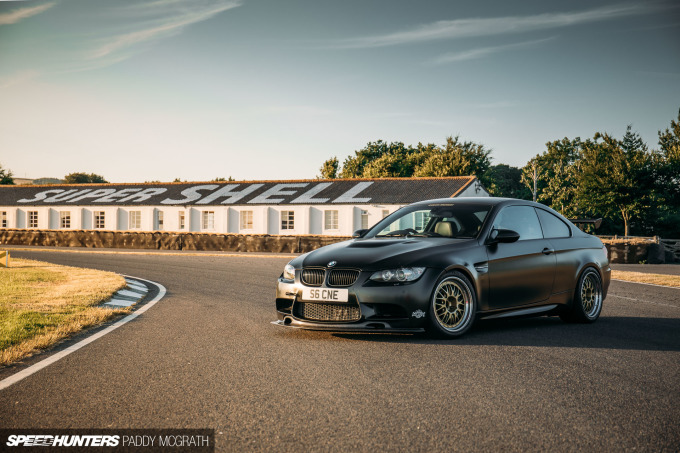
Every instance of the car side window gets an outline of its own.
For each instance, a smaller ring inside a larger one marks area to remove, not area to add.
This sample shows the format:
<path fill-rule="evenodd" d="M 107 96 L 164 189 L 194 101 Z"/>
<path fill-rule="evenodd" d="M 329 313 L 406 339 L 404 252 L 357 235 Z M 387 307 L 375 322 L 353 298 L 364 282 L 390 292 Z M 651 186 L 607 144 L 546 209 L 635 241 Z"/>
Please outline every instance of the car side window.
<path fill-rule="evenodd" d="M 543 231 L 545 238 L 556 238 L 571 237 L 571 230 L 563 221 L 554 215 L 542 209 L 536 209 Z"/>
<path fill-rule="evenodd" d="M 534 208 L 530 206 L 509 206 L 502 209 L 495 219 L 494 224 L 494 229 L 506 229 L 516 231 L 520 236 L 519 240 L 542 239 L 543 235 L 539 221 Z"/>

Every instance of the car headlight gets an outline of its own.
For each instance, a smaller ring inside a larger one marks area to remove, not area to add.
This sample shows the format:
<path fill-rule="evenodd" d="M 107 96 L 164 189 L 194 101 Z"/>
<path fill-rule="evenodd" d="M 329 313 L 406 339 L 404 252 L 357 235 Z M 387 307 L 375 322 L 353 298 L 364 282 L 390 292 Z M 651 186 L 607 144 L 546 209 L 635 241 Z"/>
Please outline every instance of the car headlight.
<path fill-rule="evenodd" d="M 295 267 L 290 264 L 287 264 L 284 268 L 283 274 L 283 278 L 287 280 L 294 280 L 295 278 Z"/>
<path fill-rule="evenodd" d="M 408 268 L 402 268 L 378 271 L 371 275 L 370 280 L 381 282 L 403 282 L 414 281 L 421 277 L 426 268 L 424 267 L 410 267 Z"/>

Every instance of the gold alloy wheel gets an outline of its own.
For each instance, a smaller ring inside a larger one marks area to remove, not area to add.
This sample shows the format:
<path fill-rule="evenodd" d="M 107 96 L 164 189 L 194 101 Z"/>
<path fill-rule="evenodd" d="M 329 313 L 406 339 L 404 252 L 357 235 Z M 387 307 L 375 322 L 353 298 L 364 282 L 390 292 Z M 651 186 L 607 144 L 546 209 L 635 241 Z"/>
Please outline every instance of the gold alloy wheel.
<path fill-rule="evenodd" d="M 602 293 L 600 281 L 593 270 L 585 275 L 581 288 L 581 300 L 584 313 L 589 318 L 595 317 L 599 312 L 602 302 Z"/>
<path fill-rule="evenodd" d="M 434 311 L 436 319 L 441 327 L 450 332 L 456 332 L 465 328 L 469 322 L 472 316 L 472 296 L 470 290 L 462 280 L 457 277 L 450 277 L 440 282 L 435 292 L 434 301 Z"/>

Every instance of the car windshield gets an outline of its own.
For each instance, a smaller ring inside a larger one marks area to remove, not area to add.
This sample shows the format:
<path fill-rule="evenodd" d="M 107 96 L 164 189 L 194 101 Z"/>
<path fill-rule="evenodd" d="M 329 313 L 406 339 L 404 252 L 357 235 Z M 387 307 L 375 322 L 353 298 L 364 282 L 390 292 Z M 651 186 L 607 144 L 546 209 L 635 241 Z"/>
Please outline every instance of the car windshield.
<path fill-rule="evenodd" d="M 469 238 L 475 238 L 479 233 L 491 207 L 487 205 L 477 204 L 457 204 L 453 202 L 449 204 L 441 203 L 405 207 L 388 216 L 372 228 L 364 237 L 388 237 L 409 236 L 424 237 Z"/>

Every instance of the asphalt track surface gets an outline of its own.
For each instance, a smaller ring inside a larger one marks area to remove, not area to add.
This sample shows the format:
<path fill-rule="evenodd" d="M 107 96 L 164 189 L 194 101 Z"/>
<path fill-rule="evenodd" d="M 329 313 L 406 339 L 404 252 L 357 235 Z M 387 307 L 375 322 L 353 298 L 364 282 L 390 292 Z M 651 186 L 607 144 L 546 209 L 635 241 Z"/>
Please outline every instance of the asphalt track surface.
<path fill-rule="evenodd" d="M 274 282 L 289 257 L 139 255 L 47 252 L 13 252 L 13 256 L 114 271 L 156 281 L 168 288 L 166 297 L 133 321 L 16 384 L 0 392 L 0 428 L 215 428 L 218 451 L 245 451 L 679 451 L 680 442 L 680 290 L 613 281 L 600 320 L 593 325 L 570 325 L 553 318 L 480 321 L 465 338 L 454 341 L 431 340 L 422 336 L 373 334 L 340 334 L 294 331 L 272 325 Z M 0 370 L 0 379 L 6 376 L 20 367 Z"/>

